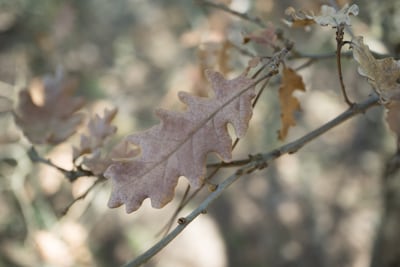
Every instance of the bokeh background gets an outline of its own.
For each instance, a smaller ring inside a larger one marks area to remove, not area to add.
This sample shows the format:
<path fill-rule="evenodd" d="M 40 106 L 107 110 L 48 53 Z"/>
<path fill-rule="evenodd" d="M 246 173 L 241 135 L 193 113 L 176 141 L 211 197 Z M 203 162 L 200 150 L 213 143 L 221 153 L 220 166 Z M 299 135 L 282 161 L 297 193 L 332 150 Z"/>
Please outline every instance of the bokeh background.
<path fill-rule="evenodd" d="M 101 0 L 72 1 L 34 0 L 0 0 L 0 95 L 17 103 L 18 91 L 26 87 L 31 79 L 53 73 L 59 68 L 79 81 L 78 94 L 86 98 L 85 113 L 88 117 L 108 107 L 118 107 L 119 112 L 114 122 L 118 128 L 117 140 L 132 132 L 143 130 L 157 123 L 153 110 L 158 107 L 177 109 L 183 108 L 176 98 L 177 91 L 188 91 L 198 95 L 207 95 L 208 86 L 203 73 L 206 68 L 217 69 L 230 78 L 242 71 L 248 59 L 234 45 L 248 49 L 260 55 L 271 55 L 271 50 L 259 45 L 242 45 L 243 36 L 259 29 L 256 25 L 216 9 L 206 7 L 199 1 L 180 0 L 158 1 L 132 0 L 111 1 Z M 280 158 L 268 168 L 241 179 L 228 189 L 210 208 L 207 214 L 198 218 L 175 240 L 145 266 L 181 267 L 270 266 L 276 267 L 293 266 L 349 266 L 360 267 L 369 266 L 378 246 L 374 247 L 381 223 L 385 221 L 385 165 L 396 152 L 396 140 L 384 122 L 385 110 L 376 107 L 334 129 L 294 154 Z M 140 254 L 160 238 L 157 234 L 173 213 L 187 185 L 184 177 L 180 180 L 175 201 L 161 210 L 152 209 L 146 200 L 140 210 L 132 214 L 126 214 L 123 207 L 111 210 L 106 207 L 111 185 L 107 182 L 97 187 L 83 200 L 78 202 L 62 217 L 62 210 L 94 182 L 93 178 L 84 177 L 71 184 L 54 168 L 32 163 L 26 154 L 31 145 L 22 135 L 9 112 L 0 112 L 0 266 L 30 267 L 35 266 L 57 267 L 118 266 Z M 330 120 L 347 108 L 341 96 L 334 58 L 317 61 L 300 72 L 308 91 L 297 95 L 303 108 L 297 117 L 297 126 L 291 129 L 286 141 L 294 140 Z M 348 1 L 286 0 L 226 0 L 221 2 L 235 10 L 256 16 L 282 30 L 286 36 L 295 42 L 295 49 L 305 54 L 323 54 L 335 51 L 335 29 L 312 26 L 309 30 L 291 29 L 282 23 L 285 9 L 290 6 L 300 9 L 318 11 L 321 4 L 343 5 Z M 352 19 L 351 32 L 363 36 L 372 51 L 395 56 L 400 55 L 400 1 L 354 1 L 360 8 L 360 15 Z M 276 136 L 281 123 L 278 96 L 279 80 L 275 79 L 266 90 L 256 108 L 248 133 L 234 152 L 234 159 L 246 158 L 249 154 L 269 151 L 282 144 Z M 343 59 L 344 79 L 351 99 L 359 103 L 373 91 L 365 80 L 357 74 L 357 66 L 352 60 Z M 71 169 L 72 147 L 80 142 L 77 134 L 58 146 L 36 146 L 40 154 L 67 169 Z M 205 190 L 180 213 L 184 216 L 208 195 Z M 288 66 L 297 67 L 304 63 L 305 59 L 287 61 Z M 215 180 L 220 180 L 235 170 L 223 170 Z M 400 243 L 393 243 L 387 250 L 400 248 Z"/>

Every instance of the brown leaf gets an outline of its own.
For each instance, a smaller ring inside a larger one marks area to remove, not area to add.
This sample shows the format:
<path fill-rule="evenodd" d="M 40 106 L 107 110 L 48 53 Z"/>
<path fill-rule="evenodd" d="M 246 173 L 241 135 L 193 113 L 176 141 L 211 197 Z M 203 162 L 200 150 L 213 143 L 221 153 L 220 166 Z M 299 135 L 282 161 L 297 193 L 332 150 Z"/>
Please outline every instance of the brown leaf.
<path fill-rule="evenodd" d="M 232 69 L 231 62 L 230 49 L 233 45 L 227 40 L 220 42 L 206 42 L 201 44 L 197 52 L 198 59 L 200 67 L 202 71 L 202 74 L 204 74 L 204 70 L 211 68 L 219 70 L 221 73 L 225 74 L 229 73 Z"/>
<path fill-rule="evenodd" d="M 275 26 L 271 23 L 269 23 L 266 28 L 265 28 L 260 31 L 255 32 L 244 36 L 243 42 L 246 43 L 252 41 L 256 43 L 268 46 L 270 46 L 274 47 L 276 44 L 277 39 L 276 30 Z"/>
<path fill-rule="evenodd" d="M 88 135 L 82 134 L 79 148 L 73 147 L 73 157 L 74 161 L 78 158 L 84 155 L 82 162 L 84 165 L 96 175 L 101 175 L 112 162 L 110 154 L 105 152 L 101 153 L 105 145 L 106 139 L 113 135 L 116 132 L 117 128 L 110 123 L 114 118 L 117 112 L 116 108 L 109 110 L 104 110 L 104 115 L 101 117 L 97 114 L 89 120 L 88 125 Z"/>
<path fill-rule="evenodd" d="M 311 12 L 297 11 L 294 8 L 290 7 L 284 13 L 289 16 L 289 20 L 283 21 L 287 24 L 292 27 L 304 27 L 316 23 L 322 26 L 328 26 L 337 27 L 340 25 L 351 25 L 350 19 L 350 15 L 358 15 L 359 10 L 358 6 L 354 4 L 350 6 L 347 3 L 342 9 L 338 11 L 334 8 L 330 6 L 326 5 L 321 5 L 320 15 L 316 16 Z"/>
<path fill-rule="evenodd" d="M 140 148 L 140 155 L 133 159 L 117 162 L 109 167 L 105 173 L 106 177 L 111 179 L 113 188 L 108 206 L 112 208 L 125 204 L 128 214 L 138 209 L 145 198 L 150 198 L 153 207 L 161 208 L 172 200 L 179 176 L 185 176 L 193 188 L 198 188 L 203 184 L 206 171 L 205 160 L 208 153 L 215 152 L 225 161 L 231 160 L 231 152 L 232 140 L 227 131 L 227 124 L 231 123 L 239 137 L 243 137 L 247 129 L 252 113 L 251 102 L 255 95 L 253 81 L 243 75 L 231 80 L 226 80 L 219 72 L 207 71 L 206 75 L 212 86 L 215 96 L 208 98 L 195 96 L 182 92 L 178 94 L 181 101 L 187 105 L 187 110 L 183 112 L 177 112 L 160 109 L 155 113 L 161 119 L 161 123 L 143 132 L 130 135 L 124 141 Z"/>
<path fill-rule="evenodd" d="M 105 139 L 112 135 L 116 132 L 117 128 L 110 123 L 114 118 L 118 110 L 115 108 L 110 110 L 105 109 L 103 117 L 101 117 L 97 114 L 89 120 L 87 128 L 88 128 L 88 136 L 84 134 L 81 135 L 80 148 L 74 148 L 73 157 L 75 161 L 81 155 L 93 152 L 97 148 L 101 147 L 103 144 Z"/>
<path fill-rule="evenodd" d="M 76 80 L 66 79 L 60 71 L 53 77 L 46 77 L 42 79 L 33 80 L 28 90 L 22 90 L 19 94 L 19 102 L 15 114 L 15 121 L 23 131 L 25 135 L 32 143 L 39 144 L 58 144 L 66 139 L 75 132 L 76 128 L 82 121 L 82 114 L 75 113 L 83 106 L 83 99 L 78 97 L 71 96 L 77 87 Z"/>
<path fill-rule="evenodd" d="M 395 60 L 391 57 L 380 59 L 375 59 L 368 47 L 363 41 L 363 37 L 359 36 L 354 38 L 352 41 L 353 57 L 359 63 L 358 71 L 360 75 L 367 77 L 368 81 L 380 97 L 383 103 L 392 100 L 400 100 L 400 60 Z"/>
<path fill-rule="evenodd" d="M 284 67 L 282 77 L 282 81 L 281 85 L 279 89 L 279 97 L 281 109 L 281 128 L 278 133 L 280 140 L 284 140 L 288 133 L 289 127 L 297 125 L 293 114 L 297 111 L 301 111 L 300 102 L 292 95 L 295 90 L 305 91 L 305 86 L 303 82 L 302 77 L 296 73 L 293 69 Z"/>
<path fill-rule="evenodd" d="M 289 16 L 288 20 L 284 19 L 283 22 L 286 24 L 291 27 L 305 27 L 310 25 L 315 24 L 314 16 L 312 12 L 297 11 L 292 7 L 288 7 L 285 11 L 285 15 Z"/>

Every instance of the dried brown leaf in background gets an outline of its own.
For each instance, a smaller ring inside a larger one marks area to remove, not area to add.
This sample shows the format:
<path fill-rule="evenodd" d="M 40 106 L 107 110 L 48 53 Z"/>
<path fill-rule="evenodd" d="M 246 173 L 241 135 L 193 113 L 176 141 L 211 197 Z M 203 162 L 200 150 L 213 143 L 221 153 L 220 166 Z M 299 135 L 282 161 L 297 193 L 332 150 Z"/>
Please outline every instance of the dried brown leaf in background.
<path fill-rule="evenodd" d="M 286 24 L 292 27 L 303 27 L 311 25 L 316 23 L 322 26 L 328 26 L 337 27 L 340 25 L 351 25 L 350 16 L 351 15 L 357 16 L 359 11 L 358 6 L 354 4 L 350 6 L 347 3 L 342 9 L 338 11 L 334 8 L 330 6 L 326 5 L 321 5 L 320 15 L 316 16 L 310 11 L 306 12 L 302 11 L 296 11 L 292 6 L 285 10 L 285 14 L 290 17 L 288 20 L 284 20 L 285 24 Z"/>
<path fill-rule="evenodd" d="M 227 40 L 224 40 L 219 42 L 205 42 L 201 44 L 198 49 L 197 54 L 199 65 L 205 80 L 204 71 L 207 69 L 214 69 L 220 72 L 225 75 L 232 71 L 232 65 L 230 53 L 230 49 L 232 46 L 231 42 Z"/>
<path fill-rule="evenodd" d="M 295 90 L 305 91 L 305 86 L 303 82 L 302 77 L 296 73 L 293 69 L 284 67 L 282 74 L 282 81 L 281 85 L 279 89 L 279 98 L 281 109 L 281 128 L 278 133 L 280 140 L 284 140 L 288 133 L 289 127 L 296 125 L 294 114 L 297 111 L 301 111 L 300 102 L 292 95 Z"/>
<path fill-rule="evenodd" d="M 109 207 L 114 208 L 125 204 L 127 213 L 135 211 L 139 208 L 144 199 L 150 198 L 152 206 L 156 208 L 161 208 L 172 200 L 179 176 L 185 176 L 193 188 L 198 188 L 203 184 L 206 172 L 205 160 L 208 153 L 215 152 L 225 161 L 231 160 L 232 140 L 227 130 L 227 124 L 231 123 L 239 137 L 243 137 L 247 129 L 249 121 L 252 115 L 252 100 L 255 96 L 253 81 L 243 74 L 232 80 L 226 80 L 219 72 L 207 71 L 207 78 L 211 83 L 215 96 L 211 97 L 198 97 L 182 92 L 178 93 L 180 100 L 187 105 L 187 110 L 183 112 L 170 111 L 159 109 L 156 114 L 161 119 L 161 123 L 143 132 L 130 135 L 123 141 L 140 147 L 140 155 L 133 159 L 118 161 L 110 166 L 105 173 L 106 177 L 111 179 L 113 188 L 109 202 Z"/>
<path fill-rule="evenodd" d="M 260 44 L 267 46 L 271 46 L 273 47 L 275 46 L 278 39 L 276 32 L 276 28 L 272 23 L 268 23 L 266 27 L 260 31 L 257 31 L 250 34 L 244 36 L 243 39 L 243 43 L 247 43 L 251 41 Z"/>
<path fill-rule="evenodd" d="M 370 51 L 368 46 L 364 44 L 363 37 L 359 36 L 353 39 L 351 45 L 353 52 L 353 56 L 359 65 L 358 70 L 359 74 L 367 78 L 369 82 L 380 97 L 383 103 L 392 100 L 400 100 L 400 61 L 390 57 L 376 60 Z"/>
<path fill-rule="evenodd" d="M 109 110 L 105 108 L 104 113 L 102 117 L 97 114 L 89 120 L 88 125 L 88 135 L 82 134 L 79 147 L 73 147 L 73 158 L 75 162 L 78 157 L 84 156 L 83 157 L 82 163 L 91 171 L 96 175 L 101 175 L 111 163 L 111 157 L 109 153 L 102 153 L 106 139 L 113 135 L 116 132 L 117 128 L 111 124 L 112 121 L 117 113 L 117 108 Z"/>
<path fill-rule="evenodd" d="M 315 24 L 314 16 L 312 12 L 297 11 L 292 7 L 288 7 L 285 11 L 285 15 L 289 17 L 287 20 L 285 19 L 282 21 L 286 24 L 291 27 L 305 27 L 310 25 Z"/>
<path fill-rule="evenodd" d="M 26 136 L 33 144 L 57 144 L 62 142 L 74 133 L 77 127 L 81 122 L 83 118 L 82 114 L 76 113 L 83 105 L 83 98 L 72 96 L 77 87 L 77 81 L 65 78 L 62 72 L 57 72 L 55 76 L 48 76 L 41 79 L 34 79 L 27 90 L 22 90 L 19 94 L 19 102 L 14 114 L 15 120 Z"/>

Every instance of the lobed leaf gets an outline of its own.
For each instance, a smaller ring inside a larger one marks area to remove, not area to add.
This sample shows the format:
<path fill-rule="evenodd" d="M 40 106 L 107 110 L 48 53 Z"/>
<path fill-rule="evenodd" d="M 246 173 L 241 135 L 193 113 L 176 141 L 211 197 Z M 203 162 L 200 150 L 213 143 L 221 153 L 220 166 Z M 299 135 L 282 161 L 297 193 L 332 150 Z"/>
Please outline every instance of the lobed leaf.
<path fill-rule="evenodd" d="M 390 57 L 376 60 L 370 51 L 368 46 L 364 44 L 363 37 L 359 36 L 353 39 L 351 45 L 353 52 L 353 56 L 359 65 L 358 70 L 359 74 L 367 78 L 368 83 L 369 82 L 380 97 L 383 103 L 392 100 L 400 100 L 400 61 Z"/>
<path fill-rule="evenodd" d="M 290 68 L 284 67 L 282 75 L 282 81 L 281 85 L 279 89 L 279 98 L 281 109 L 281 128 L 278 133 L 279 139 L 284 140 L 288 133 L 289 127 L 296 125 L 296 121 L 294 115 L 295 111 L 301 111 L 300 102 L 292 95 L 295 90 L 305 91 L 305 86 L 301 76 L 297 74 L 294 70 Z"/>
<path fill-rule="evenodd" d="M 248 123 L 252 115 L 252 108 L 251 101 L 255 96 L 253 82 L 243 74 L 232 80 L 226 80 L 219 72 L 207 71 L 206 76 L 211 83 L 215 96 L 207 98 L 194 96 L 180 91 L 178 95 L 181 101 L 187 105 L 187 110 L 183 112 L 171 111 L 160 109 L 155 112 L 162 122 L 143 132 L 130 135 L 124 139 L 125 145 L 136 146 L 140 149 L 140 153 L 137 157 L 118 160 L 108 168 L 104 175 L 111 180 L 113 188 L 108 205 L 112 208 L 118 207 L 125 204 L 127 213 L 135 211 L 139 208 L 144 199 L 150 198 L 152 206 L 156 208 L 161 208 L 172 200 L 179 176 L 185 176 L 193 188 L 198 188 L 203 184 L 206 172 L 205 161 L 208 153 L 215 152 L 225 161 L 231 160 L 232 140 L 227 131 L 227 124 L 231 123 L 239 137 L 243 137 L 248 127 Z"/>
<path fill-rule="evenodd" d="M 57 144 L 62 142 L 74 133 L 77 127 L 81 122 L 83 118 L 82 114 L 75 113 L 83 106 L 83 98 L 71 96 L 77 87 L 76 81 L 70 79 L 66 79 L 60 71 L 54 77 L 49 76 L 39 80 L 39 79 L 33 81 L 28 89 L 22 90 L 19 94 L 19 102 L 16 110 L 14 114 L 15 120 L 27 138 L 34 144 Z"/>
<path fill-rule="evenodd" d="M 112 121 L 117 113 L 118 110 L 115 108 L 110 110 L 106 109 L 102 117 L 96 114 L 94 117 L 89 120 L 88 125 L 88 129 L 89 135 L 81 134 L 80 147 L 73 147 L 73 157 L 74 161 L 79 157 L 83 156 L 82 163 L 90 170 L 96 175 L 101 175 L 112 162 L 111 155 L 107 153 L 103 156 L 102 152 L 105 141 L 116 132 L 117 128 L 111 124 Z"/>

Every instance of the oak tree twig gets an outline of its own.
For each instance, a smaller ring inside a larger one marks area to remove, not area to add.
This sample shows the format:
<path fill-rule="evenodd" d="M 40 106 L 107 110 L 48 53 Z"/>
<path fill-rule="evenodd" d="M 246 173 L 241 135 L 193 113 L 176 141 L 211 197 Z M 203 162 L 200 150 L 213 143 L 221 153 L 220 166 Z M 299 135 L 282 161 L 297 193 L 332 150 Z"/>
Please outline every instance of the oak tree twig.
<path fill-rule="evenodd" d="M 142 265 L 160 251 L 174 239 L 198 216 L 206 211 L 210 204 L 214 202 L 228 187 L 242 176 L 254 172 L 254 171 L 265 167 L 271 162 L 283 155 L 294 153 L 313 140 L 358 114 L 363 113 L 367 110 L 379 104 L 379 97 L 374 95 L 359 104 L 356 103 L 351 106 L 345 111 L 332 120 L 313 131 L 294 141 L 266 153 L 260 154 L 252 158 L 250 162 L 238 170 L 233 174 L 220 183 L 215 191 L 210 193 L 208 197 L 195 209 L 190 214 L 185 217 L 180 218 L 180 222 L 171 232 L 141 255 L 121 267 L 136 267 Z"/>

